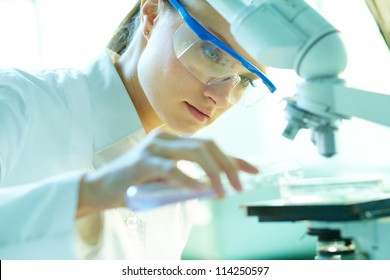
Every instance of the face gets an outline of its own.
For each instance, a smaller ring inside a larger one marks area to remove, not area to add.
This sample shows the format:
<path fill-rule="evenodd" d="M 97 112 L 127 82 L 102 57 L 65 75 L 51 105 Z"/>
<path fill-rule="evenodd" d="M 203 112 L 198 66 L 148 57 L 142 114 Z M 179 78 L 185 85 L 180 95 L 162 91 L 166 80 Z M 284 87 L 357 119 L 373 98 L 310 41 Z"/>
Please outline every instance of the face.
<path fill-rule="evenodd" d="M 192 134 L 212 123 L 234 105 L 229 102 L 234 81 L 214 84 L 207 86 L 198 79 L 178 60 L 174 51 L 172 40 L 175 33 L 184 22 L 177 12 L 164 6 L 158 13 L 153 23 L 144 49 L 138 63 L 138 78 L 140 86 L 147 100 L 159 119 L 169 127 L 181 134 Z M 260 66 L 250 58 L 234 40 L 229 30 L 229 24 L 214 10 L 207 4 L 202 1 L 193 1 L 185 1 L 185 7 L 195 19 L 220 39 L 229 45 L 240 54 L 257 66 Z"/>

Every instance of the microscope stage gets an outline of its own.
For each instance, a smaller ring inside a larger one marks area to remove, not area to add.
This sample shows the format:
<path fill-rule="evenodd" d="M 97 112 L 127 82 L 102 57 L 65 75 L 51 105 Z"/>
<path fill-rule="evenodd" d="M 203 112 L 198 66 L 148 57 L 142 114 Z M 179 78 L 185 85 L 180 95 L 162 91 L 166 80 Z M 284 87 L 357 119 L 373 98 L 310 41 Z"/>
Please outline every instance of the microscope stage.
<path fill-rule="evenodd" d="M 284 200 L 275 200 L 254 202 L 242 205 L 240 206 L 245 209 L 248 216 L 258 216 L 260 222 L 293 221 L 352 221 L 374 219 L 390 216 L 390 195 L 377 200 L 373 200 L 353 202 L 332 204 L 314 204 L 304 203 L 306 204 L 289 203 Z"/>

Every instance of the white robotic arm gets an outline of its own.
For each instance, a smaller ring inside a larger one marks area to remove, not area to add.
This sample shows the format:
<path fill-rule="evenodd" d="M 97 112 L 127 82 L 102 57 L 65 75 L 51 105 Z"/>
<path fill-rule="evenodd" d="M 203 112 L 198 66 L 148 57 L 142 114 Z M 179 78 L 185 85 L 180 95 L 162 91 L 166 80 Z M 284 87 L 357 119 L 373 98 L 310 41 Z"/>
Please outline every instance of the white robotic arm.
<path fill-rule="evenodd" d="M 271 67 L 293 69 L 305 80 L 298 85 L 296 97 L 287 100 L 286 115 L 288 123 L 283 135 L 292 140 L 301 128 L 312 128 L 312 141 L 317 145 L 321 155 L 329 157 L 336 153 L 336 142 L 335 137 L 340 119 L 354 116 L 390 126 L 390 95 L 348 88 L 338 76 L 347 66 L 347 54 L 339 32 L 325 19 L 303 0 L 206 0 L 231 24 L 231 31 L 237 42 L 256 60 Z"/>

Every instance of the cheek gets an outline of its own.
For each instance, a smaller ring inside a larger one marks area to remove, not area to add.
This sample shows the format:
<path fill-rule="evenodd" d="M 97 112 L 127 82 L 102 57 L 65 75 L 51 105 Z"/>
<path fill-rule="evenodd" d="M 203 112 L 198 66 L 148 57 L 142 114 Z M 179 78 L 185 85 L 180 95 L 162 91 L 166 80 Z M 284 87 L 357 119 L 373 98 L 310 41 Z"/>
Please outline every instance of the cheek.
<path fill-rule="evenodd" d="M 138 77 L 140 85 L 147 99 L 154 111 L 163 122 L 169 125 L 176 119 L 180 118 L 180 106 L 182 101 L 186 99 L 186 88 L 188 88 L 183 80 L 183 74 L 180 63 L 177 59 L 173 51 L 171 42 L 167 36 L 161 38 L 157 35 L 150 39 L 142 54 L 138 63 Z"/>
<path fill-rule="evenodd" d="M 138 63 L 138 76 L 140 84 L 145 94 L 148 98 L 151 103 L 158 95 L 162 95 L 166 90 L 168 88 L 167 81 L 169 81 L 170 72 L 172 61 L 172 56 L 170 52 L 170 47 L 167 42 L 163 42 L 158 46 L 157 42 L 153 43 L 157 40 L 150 39 L 150 40 L 143 52 Z"/>
<path fill-rule="evenodd" d="M 193 78 L 177 59 L 172 46 L 171 38 L 169 35 L 163 36 L 156 35 L 151 37 L 140 58 L 138 65 L 138 76 L 140 84 L 149 101 L 157 113 L 160 106 L 169 103 L 173 104 L 186 100 L 190 95 L 194 95 L 190 93 L 197 90 L 201 90 Z"/>

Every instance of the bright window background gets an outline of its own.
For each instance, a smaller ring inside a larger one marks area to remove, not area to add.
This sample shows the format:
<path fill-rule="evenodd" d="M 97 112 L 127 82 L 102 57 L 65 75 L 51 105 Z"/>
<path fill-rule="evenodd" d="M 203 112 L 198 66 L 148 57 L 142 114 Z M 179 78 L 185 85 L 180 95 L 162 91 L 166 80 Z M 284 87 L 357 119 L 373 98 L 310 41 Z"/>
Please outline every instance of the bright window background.
<path fill-rule="evenodd" d="M 0 34 L 1 38 L 0 51 L 0 65 L 7 65 L 29 69 L 60 67 L 78 67 L 83 66 L 103 51 L 115 29 L 134 4 L 136 0 L 0 0 Z"/>
<path fill-rule="evenodd" d="M 390 174 L 390 129 L 363 120 L 353 119 L 342 124 L 339 134 L 339 154 L 331 159 L 325 159 L 318 155 L 316 147 L 311 144 L 309 131 L 301 131 L 293 142 L 280 136 L 286 124 L 280 101 L 284 96 L 295 94 L 295 83 L 300 79 L 290 70 L 270 69 L 269 76 L 277 84 L 278 92 L 250 109 L 246 110 L 235 108 L 214 124 L 197 135 L 201 137 L 213 138 L 224 150 L 232 154 L 264 163 L 293 158 L 300 161 L 307 177 L 328 176 L 363 173 L 381 173 Z M 131 0 L 0 0 L 0 64 L 27 69 L 35 69 L 45 67 L 82 67 L 103 51 L 116 27 L 135 2 Z M 292 224 L 288 223 L 259 224 L 255 218 L 247 218 L 239 207 L 241 203 L 257 200 L 276 198 L 278 193 L 276 188 L 263 188 L 255 192 L 230 198 L 222 202 L 204 202 L 200 204 L 200 214 L 190 238 L 184 257 L 189 258 L 247 259 L 252 258 L 311 258 L 314 253 L 314 239 L 310 237 L 302 238 L 306 230 L 305 226 L 299 223 Z M 390 62 L 389 51 L 380 35 L 377 27 L 363 0 L 348 1 L 332 0 L 313 0 L 307 1 L 328 18 L 330 22 L 343 32 L 349 56 L 348 68 L 343 75 L 349 82 L 365 88 L 380 89 L 390 92 Z"/>

